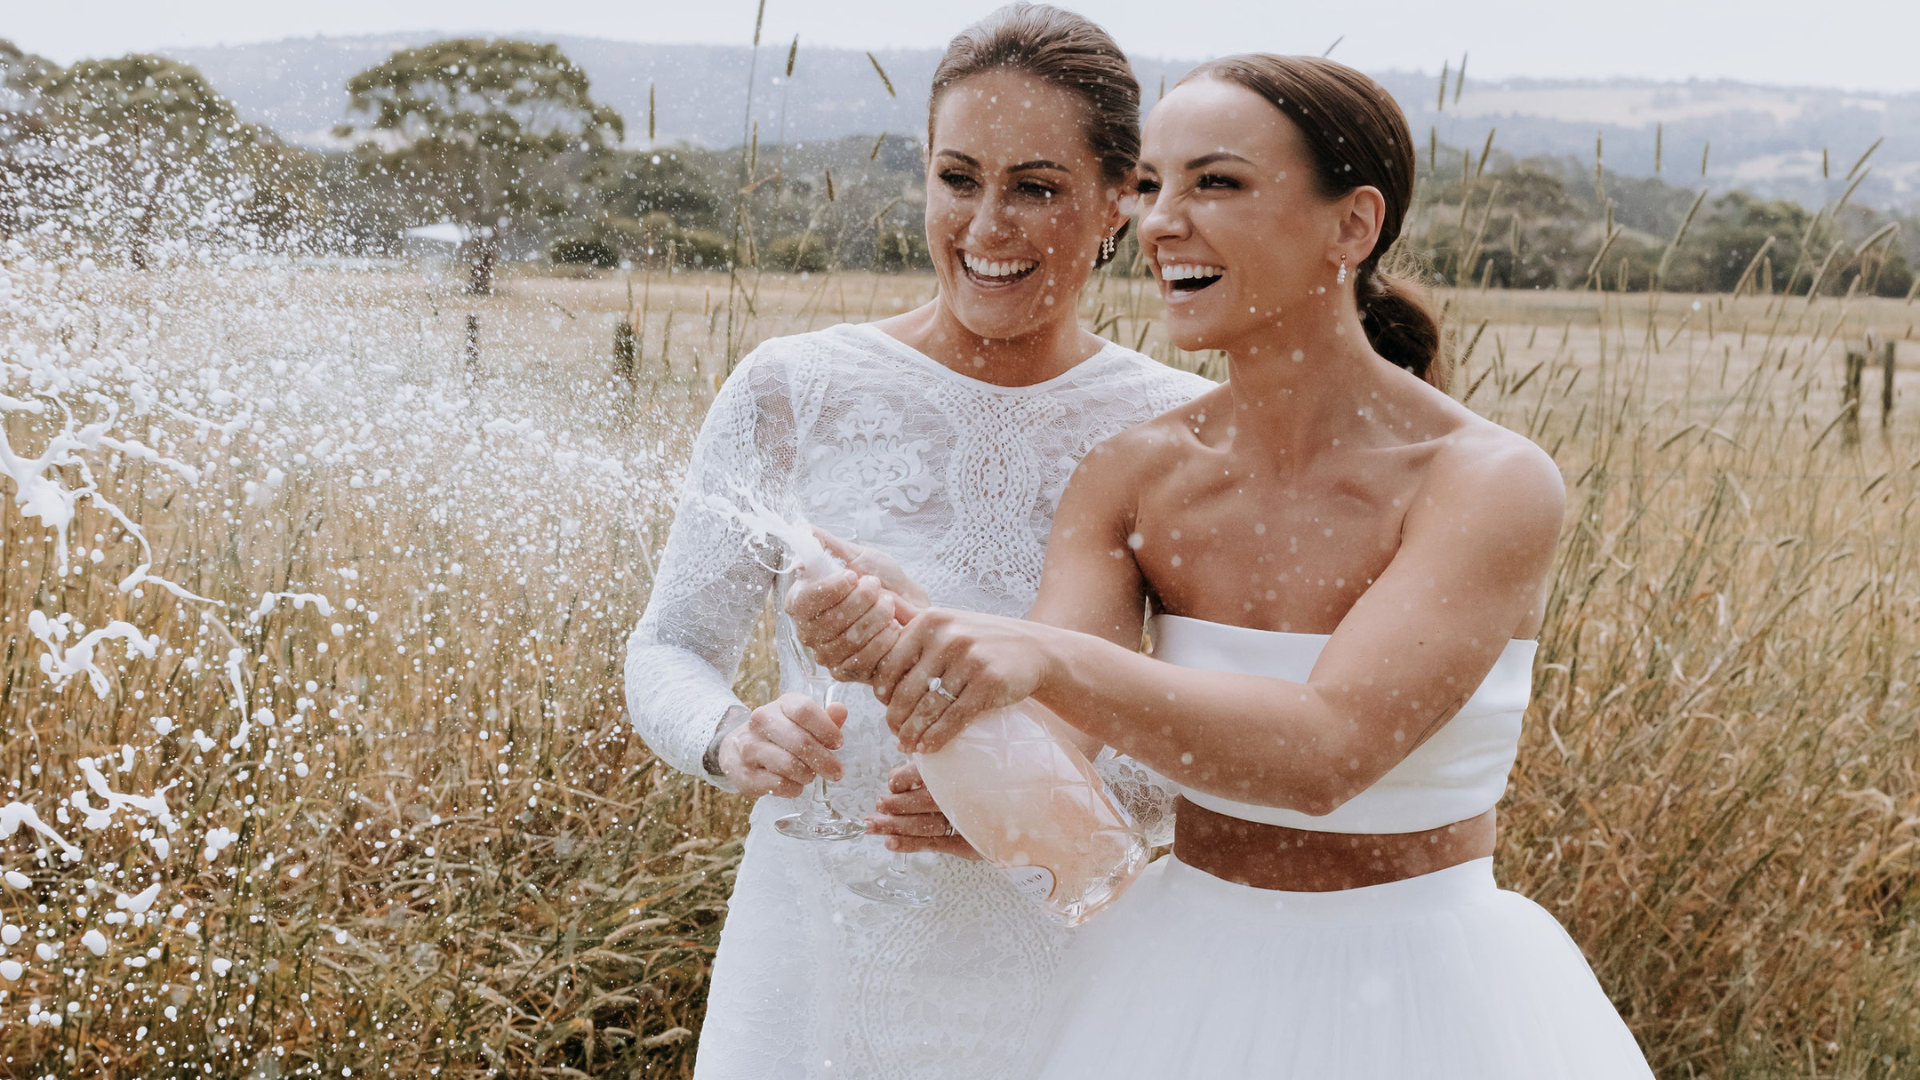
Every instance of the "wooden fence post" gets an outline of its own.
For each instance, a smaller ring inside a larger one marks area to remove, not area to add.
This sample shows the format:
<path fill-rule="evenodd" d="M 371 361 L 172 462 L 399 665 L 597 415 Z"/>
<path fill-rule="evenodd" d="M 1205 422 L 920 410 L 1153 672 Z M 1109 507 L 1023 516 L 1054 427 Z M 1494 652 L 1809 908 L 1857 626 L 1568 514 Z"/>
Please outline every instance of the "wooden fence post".
<path fill-rule="evenodd" d="M 1842 436 L 1844 444 L 1855 445 L 1859 440 L 1859 419 L 1861 411 L 1861 394 L 1863 375 L 1867 357 L 1867 352 L 1848 349 L 1845 353 L 1845 368 L 1843 388 L 1843 407 Z"/>
<path fill-rule="evenodd" d="M 477 314 L 467 314 L 465 322 L 465 344 L 464 355 L 467 368 L 470 373 L 478 373 L 480 354 L 479 345 L 479 320 Z"/>
<path fill-rule="evenodd" d="M 632 390 L 637 390 L 638 373 L 636 339 L 633 319 L 630 313 L 615 324 L 613 339 L 613 368 L 615 375 L 626 382 Z"/>
<path fill-rule="evenodd" d="M 1894 406 L 1895 362 L 1895 344 L 1891 339 L 1882 343 L 1881 367 L 1882 371 L 1881 403 L 1882 407 L 1881 424 L 1883 428 L 1889 425 Z"/>

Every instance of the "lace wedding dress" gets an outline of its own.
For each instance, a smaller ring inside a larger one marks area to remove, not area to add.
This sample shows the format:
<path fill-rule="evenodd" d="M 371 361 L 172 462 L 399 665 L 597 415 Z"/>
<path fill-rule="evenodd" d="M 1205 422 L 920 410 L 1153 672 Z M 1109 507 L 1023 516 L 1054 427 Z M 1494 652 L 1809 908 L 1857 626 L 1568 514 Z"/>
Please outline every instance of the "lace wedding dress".
<path fill-rule="evenodd" d="M 1057 378 L 1027 387 L 1000 387 L 962 376 L 871 326 L 843 326 L 767 342 L 743 361 L 718 394 L 696 443 L 686 487 L 646 612 L 629 641 L 625 680 L 631 716 L 645 741 L 670 766 L 706 778 L 700 759 L 735 699 L 729 687 L 775 580 L 738 527 L 711 502 L 750 492 L 829 531 L 888 552 L 940 605 L 1021 616 L 1036 597 L 1052 515 L 1075 464 L 1101 440 L 1189 400 L 1213 384 L 1112 344 Z M 913 910 L 865 901 L 842 886 L 880 871 L 888 855 L 876 839 L 814 844 L 781 836 L 770 825 L 799 802 L 766 796 L 755 807 L 712 977 L 696 1069 L 699 1080 L 998 1078 L 1023 1071 L 1020 1048 L 1068 936 L 989 865 L 951 857 L 916 856 L 937 898 L 932 906 Z M 890 770 L 903 761 L 868 688 L 848 685 L 844 780 L 832 786 L 834 805 L 855 817 L 870 813 Z M 1110 787 L 1157 844 L 1170 840 L 1172 790 L 1148 770 L 1108 751 L 1097 764 Z M 781 646 L 782 687 L 797 688 L 795 661 Z"/>

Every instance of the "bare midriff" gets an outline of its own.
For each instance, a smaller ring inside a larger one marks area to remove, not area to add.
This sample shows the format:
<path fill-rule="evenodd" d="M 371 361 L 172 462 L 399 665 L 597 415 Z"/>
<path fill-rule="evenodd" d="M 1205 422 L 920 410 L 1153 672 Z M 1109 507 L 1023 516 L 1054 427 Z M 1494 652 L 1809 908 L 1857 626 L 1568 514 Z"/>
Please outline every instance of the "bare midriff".
<path fill-rule="evenodd" d="M 1495 813 L 1492 809 L 1474 818 L 1422 832 L 1391 834 L 1357 834 L 1309 831 L 1239 819 L 1214 812 L 1182 798 L 1178 800 L 1173 853 L 1183 863 L 1228 881 L 1264 889 L 1305 892 L 1329 892 L 1365 887 L 1419 876 L 1494 854 Z"/>

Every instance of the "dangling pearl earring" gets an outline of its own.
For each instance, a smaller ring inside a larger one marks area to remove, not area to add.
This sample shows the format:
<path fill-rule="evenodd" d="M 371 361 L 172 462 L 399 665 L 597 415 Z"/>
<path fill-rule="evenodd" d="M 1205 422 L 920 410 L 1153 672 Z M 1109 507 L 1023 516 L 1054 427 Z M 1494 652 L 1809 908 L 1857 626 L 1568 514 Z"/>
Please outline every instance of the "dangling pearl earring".
<path fill-rule="evenodd" d="M 1116 234 L 1110 234 L 1103 237 L 1100 246 L 1100 262 L 1110 261 L 1114 256 L 1117 247 Z"/>
<path fill-rule="evenodd" d="M 1336 278 L 1336 284 L 1343 284 L 1347 278 L 1346 255 L 1341 256 L 1341 263 Z"/>

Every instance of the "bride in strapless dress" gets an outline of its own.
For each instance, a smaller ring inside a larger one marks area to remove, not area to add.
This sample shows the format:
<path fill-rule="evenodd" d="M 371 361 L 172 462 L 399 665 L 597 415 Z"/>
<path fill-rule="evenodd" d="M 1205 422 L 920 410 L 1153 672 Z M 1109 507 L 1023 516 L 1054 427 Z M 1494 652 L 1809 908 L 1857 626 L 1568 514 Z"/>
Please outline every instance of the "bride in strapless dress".
<path fill-rule="evenodd" d="M 1181 786 L 1174 849 L 1072 943 L 1034 1059 L 1043 1077 L 1522 1080 L 1651 1077 L 1641 1052 L 1574 943 L 1546 910 L 1493 884 L 1494 811 L 1515 758 L 1565 495 L 1555 463 L 1529 441 L 1478 417 L 1446 395 L 1440 331 L 1416 289 L 1380 269 L 1412 199 L 1415 143 L 1389 95 L 1357 71 L 1320 59 L 1243 55 L 1205 64 L 1167 95 L 1148 120 L 1140 169 L 1141 241 L 1167 300 L 1169 333 L 1181 348 L 1225 350 L 1232 378 L 1216 391 L 1102 444 L 1079 466 L 1058 510 L 1038 600 L 1026 620 L 934 609 L 914 616 L 872 680 L 904 749 L 935 750 L 980 712 L 1033 697 L 1087 736 L 1142 760 Z"/>

